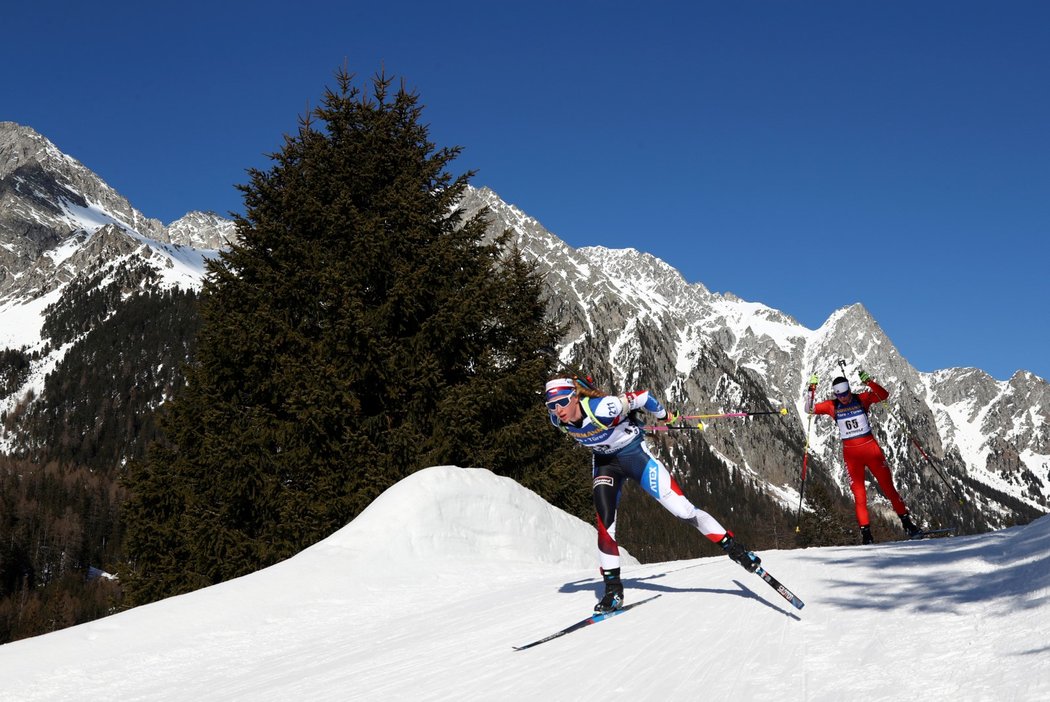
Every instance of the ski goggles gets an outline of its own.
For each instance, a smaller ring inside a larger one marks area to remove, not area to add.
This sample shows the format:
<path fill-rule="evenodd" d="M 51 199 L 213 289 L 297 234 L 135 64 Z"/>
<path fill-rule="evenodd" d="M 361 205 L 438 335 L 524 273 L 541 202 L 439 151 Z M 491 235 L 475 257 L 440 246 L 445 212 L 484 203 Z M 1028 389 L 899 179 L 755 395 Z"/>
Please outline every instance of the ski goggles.
<path fill-rule="evenodd" d="M 567 407 L 575 394 L 575 392 L 570 392 L 566 394 L 545 402 L 548 411 L 553 412 L 560 407 Z"/>

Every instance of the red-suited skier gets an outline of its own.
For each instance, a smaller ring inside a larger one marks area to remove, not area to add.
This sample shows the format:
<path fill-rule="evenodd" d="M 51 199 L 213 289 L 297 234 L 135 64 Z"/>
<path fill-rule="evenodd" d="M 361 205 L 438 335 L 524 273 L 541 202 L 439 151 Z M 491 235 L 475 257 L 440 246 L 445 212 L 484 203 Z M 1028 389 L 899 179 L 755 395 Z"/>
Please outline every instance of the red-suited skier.
<path fill-rule="evenodd" d="M 574 377 L 556 377 L 545 384 L 545 401 L 551 422 L 593 453 L 593 498 L 597 519 L 599 564 L 605 586 L 604 595 L 594 608 L 596 613 L 612 611 L 623 607 L 624 589 L 620 577 L 620 555 L 615 535 L 617 508 L 625 479 L 633 480 L 672 514 L 698 530 L 712 542 L 721 546 L 730 558 L 750 572 L 755 572 L 761 563 L 760 558 L 740 543 L 708 513 L 694 506 L 683 494 L 677 483 L 663 464 L 650 451 L 645 442 L 645 431 L 632 420 L 632 412 L 643 410 L 654 415 L 658 421 L 670 424 L 676 419 L 645 389 L 617 395 L 606 395 Z"/>
<path fill-rule="evenodd" d="M 869 406 L 888 399 L 890 393 L 861 369 L 858 376 L 868 389 L 858 394 L 853 393 L 846 377 L 836 377 L 831 384 L 835 399 L 812 404 L 818 376 L 812 374 L 805 400 L 805 410 L 813 414 L 829 416 L 836 421 L 843 447 L 843 455 L 855 503 L 855 510 L 863 544 L 875 543 L 870 528 L 865 479 L 865 467 L 871 472 L 883 493 L 890 502 L 908 536 L 914 538 L 922 535 L 922 530 L 912 522 L 908 509 L 893 483 L 891 472 L 883 452 L 873 434 L 868 415 Z"/>

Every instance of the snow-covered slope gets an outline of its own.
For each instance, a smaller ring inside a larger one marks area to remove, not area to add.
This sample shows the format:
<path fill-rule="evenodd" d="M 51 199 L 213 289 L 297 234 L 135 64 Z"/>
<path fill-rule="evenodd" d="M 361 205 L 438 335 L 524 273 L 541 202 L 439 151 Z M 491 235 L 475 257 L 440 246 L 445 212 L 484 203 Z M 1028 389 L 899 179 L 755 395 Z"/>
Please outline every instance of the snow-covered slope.
<path fill-rule="evenodd" d="M 481 469 L 434 467 L 412 475 L 386 492 L 347 527 L 288 561 L 243 578 L 55 633 L 0 646 L 4 698 L 25 702 L 51 700 L 319 700 L 778 700 L 784 701 L 897 700 L 1050 700 L 1050 653 L 1044 632 L 1050 624 L 1050 517 L 1022 527 L 976 536 L 856 547 L 764 552 L 764 564 L 807 603 L 797 612 L 763 582 L 722 557 L 643 565 L 628 560 L 623 568 L 628 601 L 662 595 L 644 607 L 525 651 L 512 650 L 587 616 L 598 591 L 594 529 L 558 511 L 516 484 Z"/>

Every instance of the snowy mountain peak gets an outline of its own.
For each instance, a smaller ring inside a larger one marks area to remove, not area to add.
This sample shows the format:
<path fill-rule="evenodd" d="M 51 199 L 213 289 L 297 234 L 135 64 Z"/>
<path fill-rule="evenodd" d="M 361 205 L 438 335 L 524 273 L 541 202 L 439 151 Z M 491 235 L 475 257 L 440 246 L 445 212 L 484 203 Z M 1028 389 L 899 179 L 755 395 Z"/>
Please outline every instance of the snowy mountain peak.
<path fill-rule="evenodd" d="M 192 211 L 170 224 L 167 228 L 168 242 L 200 249 L 214 250 L 223 249 L 236 240 L 236 227 L 235 223 L 213 212 Z"/>
<path fill-rule="evenodd" d="M 61 164 L 65 167 L 88 171 L 85 167 L 73 158 L 63 153 L 50 141 L 31 128 L 22 126 L 10 121 L 0 121 L 0 178 L 6 177 L 20 167 L 31 163 L 50 164 Z"/>
<path fill-rule="evenodd" d="M 91 221 L 81 222 L 76 215 L 78 210 L 100 212 L 142 234 L 158 239 L 164 239 L 164 226 L 157 220 L 148 218 L 133 208 L 128 201 L 75 159 L 64 154 L 51 142 L 33 130 L 10 122 L 0 123 L 0 244 L 11 244 L 18 230 L 12 231 L 13 226 L 27 219 L 38 227 L 48 229 L 60 238 L 66 233 L 90 227 Z"/>
<path fill-rule="evenodd" d="M 215 251 L 235 236 L 235 224 L 213 213 L 192 212 L 172 224 L 170 229 L 134 209 L 129 202 L 76 160 L 60 152 L 54 144 L 30 128 L 4 121 L 0 126 L 0 302 L 28 301 L 45 295 L 79 275 L 86 274 L 117 259 L 136 254 L 157 271 L 160 284 L 198 287 L 203 270 L 201 254 L 188 252 L 184 247 Z"/>

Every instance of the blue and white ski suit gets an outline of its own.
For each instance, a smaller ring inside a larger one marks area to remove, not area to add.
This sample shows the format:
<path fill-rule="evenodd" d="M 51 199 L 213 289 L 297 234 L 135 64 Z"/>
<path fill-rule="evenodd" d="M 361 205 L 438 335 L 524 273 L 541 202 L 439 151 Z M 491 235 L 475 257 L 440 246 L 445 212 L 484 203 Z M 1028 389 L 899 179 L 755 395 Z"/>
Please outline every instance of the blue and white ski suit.
<path fill-rule="evenodd" d="M 593 497 L 597 519 L 599 562 L 603 570 L 618 568 L 620 564 L 619 548 L 615 539 L 616 515 L 624 480 L 632 479 L 672 514 L 693 526 L 715 544 L 728 533 L 713 516 L 693 505 L 683 494 L 678 484 L 663 464 L 651 452 L 644 440 L 645 433 L 641 426 L 632 420 L 631 411 L 644 410 L 662 420 L 667 417 L 667 412 L 658 400 L 643 389 L 619 395 L 594 398 L 579 396 L 583 416 L 578 423 L 564 423 L 551 413 L 551 422 L 593 452 Z"/>

